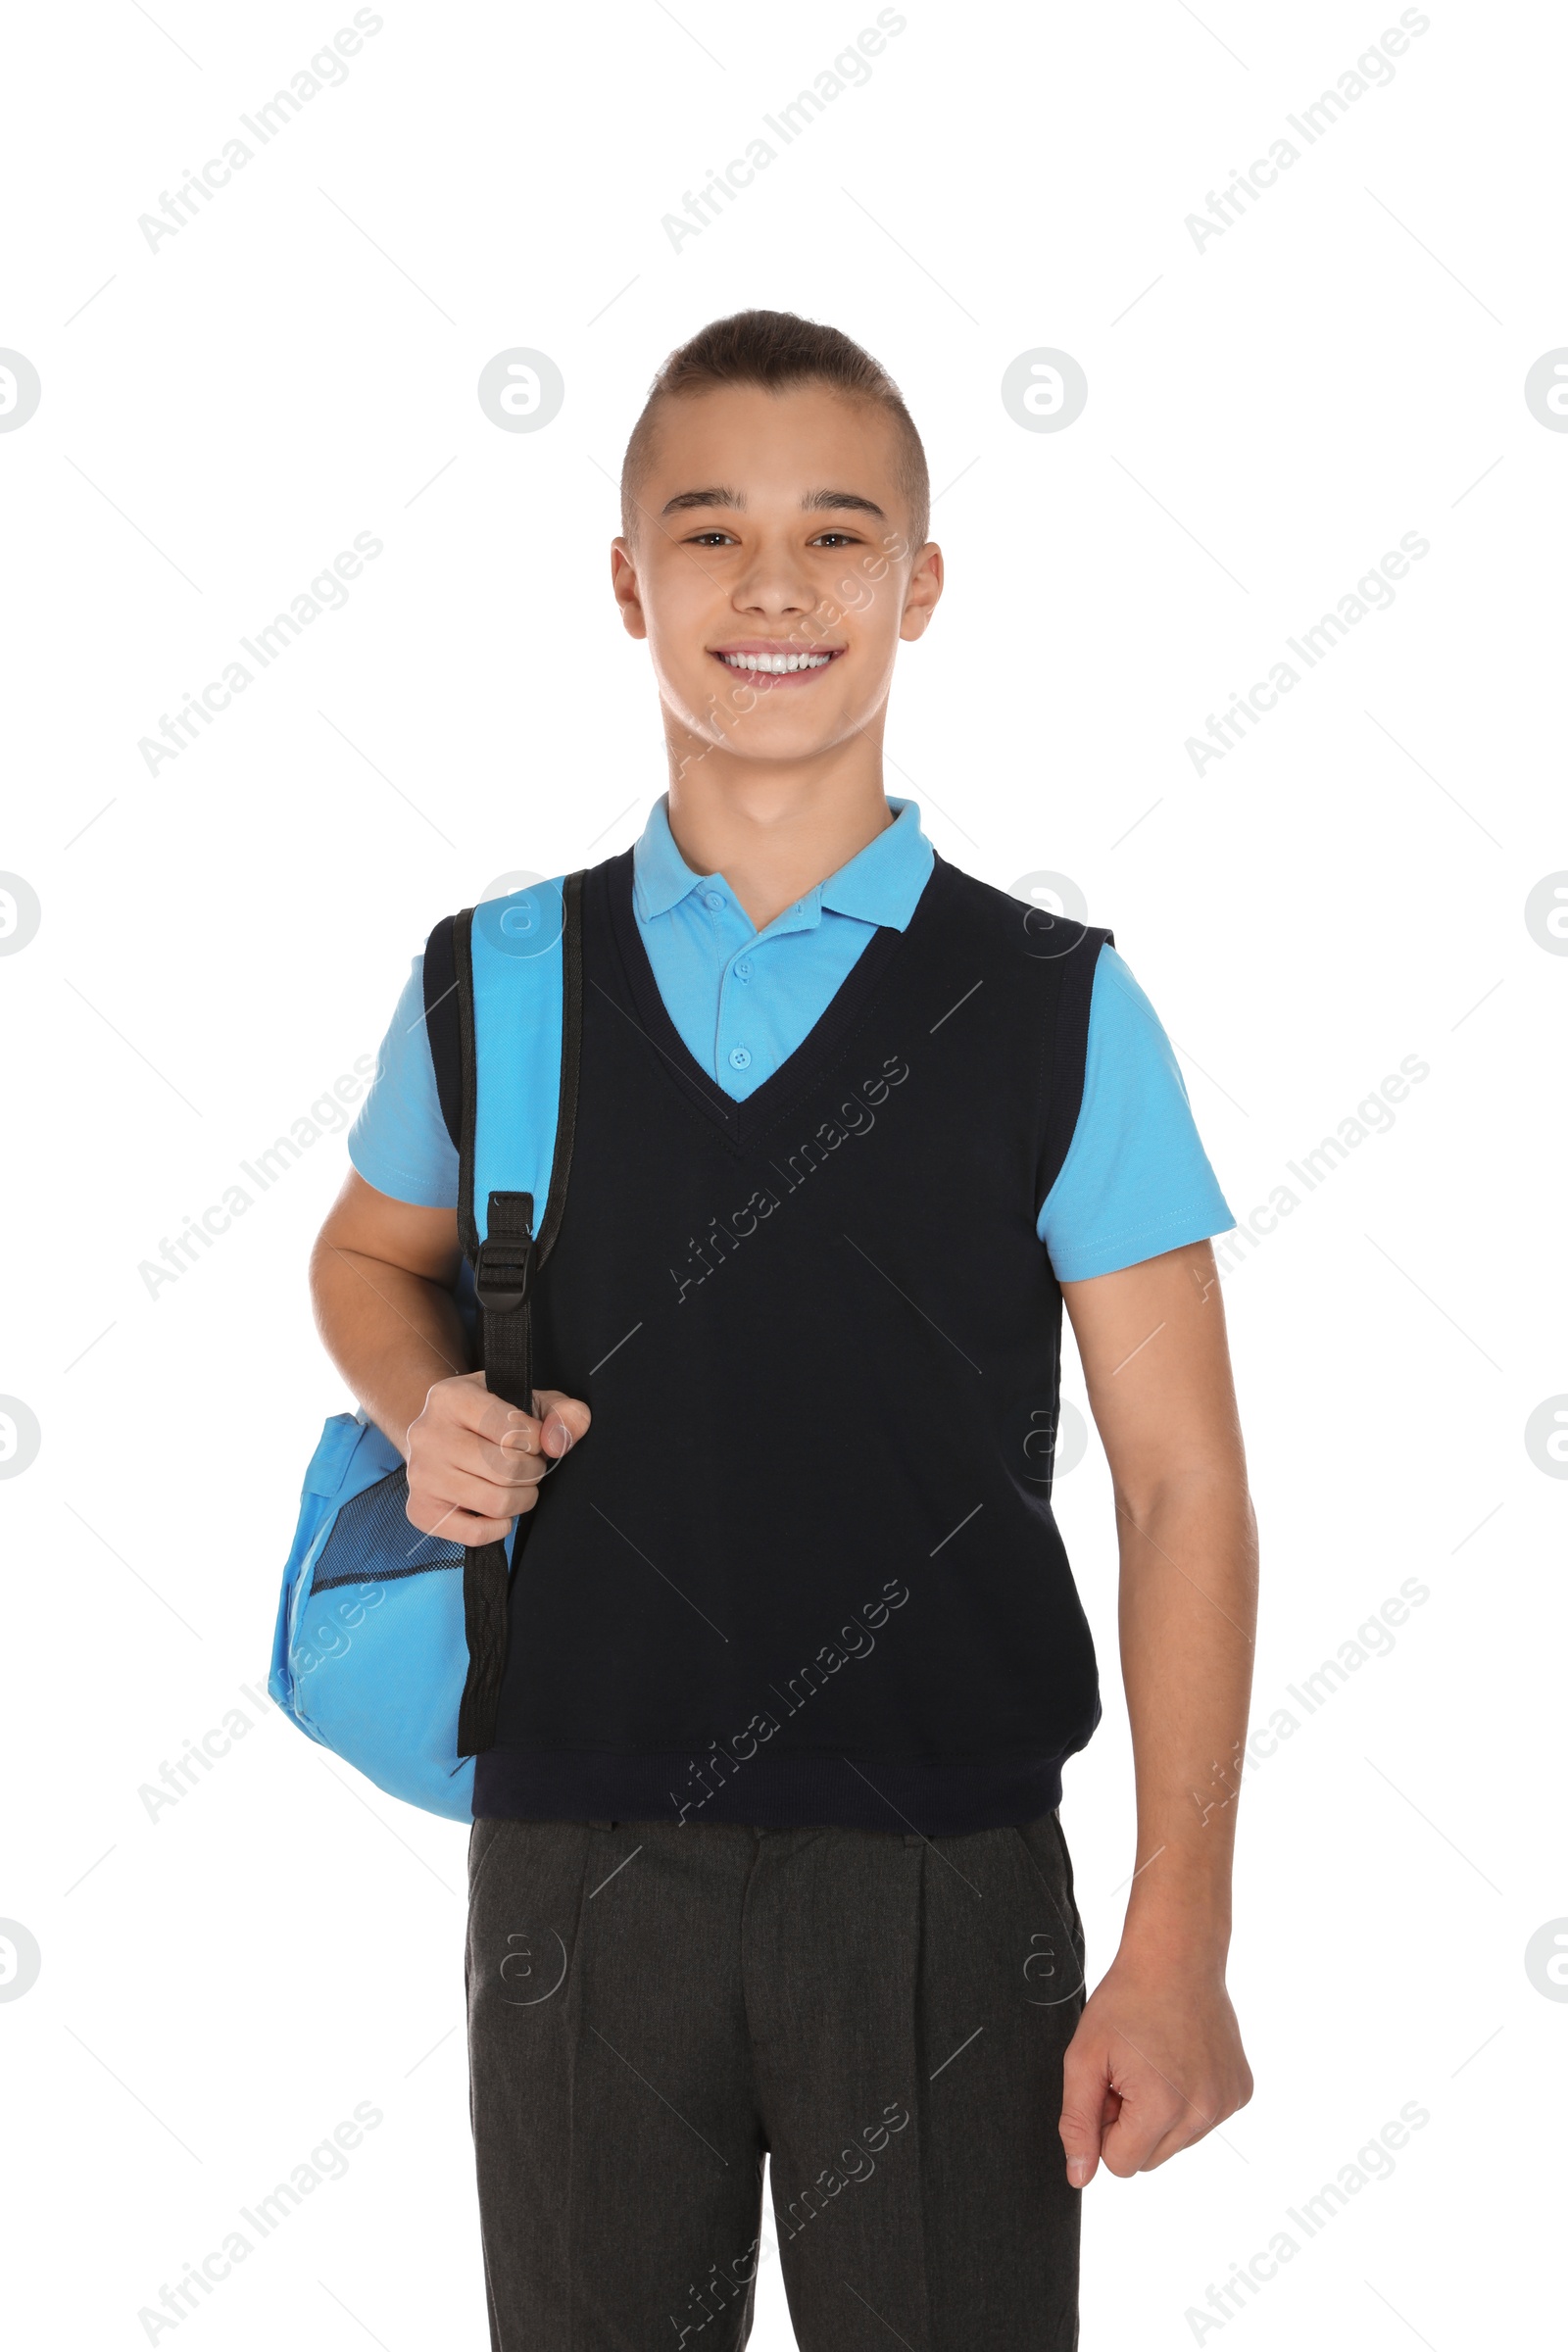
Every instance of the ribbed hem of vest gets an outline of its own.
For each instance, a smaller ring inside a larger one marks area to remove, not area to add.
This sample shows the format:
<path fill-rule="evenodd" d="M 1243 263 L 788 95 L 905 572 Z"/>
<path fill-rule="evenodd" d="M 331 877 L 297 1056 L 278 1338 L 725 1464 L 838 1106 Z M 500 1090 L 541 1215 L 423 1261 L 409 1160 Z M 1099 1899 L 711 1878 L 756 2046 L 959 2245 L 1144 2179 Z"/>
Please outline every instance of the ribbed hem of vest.
<path fill-rule="evenodd" d="M 710 1762 L 699 1782 L 689 1750 L 665 1754 L 554 1753 L 496 1746 L 476 1758 L 473 1817 L 527 1820 L 709 1822 L 772 1828 L 830 1826 L 940 1836 L 1025 1825 L 1060 1805 L 1062 1756 L 956 1763 L 868 1760 L 853 1764 L 846 1758 L 763 1753 L 735 1764 L 729 1778 L 721 1783 Z"/>

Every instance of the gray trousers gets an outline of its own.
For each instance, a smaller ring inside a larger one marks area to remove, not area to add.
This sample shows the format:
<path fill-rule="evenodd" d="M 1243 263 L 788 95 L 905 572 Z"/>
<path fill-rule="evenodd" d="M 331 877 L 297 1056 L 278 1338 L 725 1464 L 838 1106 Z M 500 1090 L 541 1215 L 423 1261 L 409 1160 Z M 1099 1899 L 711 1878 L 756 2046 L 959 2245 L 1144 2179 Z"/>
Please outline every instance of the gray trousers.
<path fill-rule="evenodd" d="M 1068 2186 L 1058 2131 L 1063 2054 L 1083 2005 L 1083 1943 L 1066 1846 L 1055 1814 L 1021 1828 L 936 1838 L 850 1829 L 477 1820 L 471 1834 L 466 1969 L 472 2117 L 493 2352 L 735 2352 L 748 2341 L 760 2261 L 763 2153 L 770 2155 L 778 2261 L 801 2352 L 1070 2352 L 1076 2346 L 1079 2193 Z"/>

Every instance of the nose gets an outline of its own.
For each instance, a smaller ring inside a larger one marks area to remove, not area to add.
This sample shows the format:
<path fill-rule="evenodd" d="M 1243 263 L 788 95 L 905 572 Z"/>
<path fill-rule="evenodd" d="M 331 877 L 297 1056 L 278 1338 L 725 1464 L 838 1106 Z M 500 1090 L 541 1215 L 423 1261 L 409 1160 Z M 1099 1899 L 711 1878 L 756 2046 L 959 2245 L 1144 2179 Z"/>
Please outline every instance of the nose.
<path fill-rule="evenodd" d="M 779 617 L 808 613 L 817 604 L 816 590 L 798 553 L 787 538 L 760 542 L 752 562 L 732 591 L 732 604 L 737 612 Z"/>

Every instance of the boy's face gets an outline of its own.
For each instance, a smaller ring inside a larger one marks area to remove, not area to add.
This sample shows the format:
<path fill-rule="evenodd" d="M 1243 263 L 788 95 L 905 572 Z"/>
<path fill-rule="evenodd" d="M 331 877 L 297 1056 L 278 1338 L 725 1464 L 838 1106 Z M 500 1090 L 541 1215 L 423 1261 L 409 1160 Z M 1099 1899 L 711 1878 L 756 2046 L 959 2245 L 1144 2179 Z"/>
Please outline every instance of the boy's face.
<path fill-rule="evenodd" d="M 888 694 L 898 642 L 921 636 L 943 585 L 940 550 L 907 546 L 908 508 L 899 477 L 900 441 L 894 421 L 876 407 L 811 383 L 778 394 L 757 386 L 727 386 L 662 404 L 649 464 L 637 488 L 638 517 L 632 538 L 613 543 L 613 585 L 629 634 L 648 639 L 673 741 L 696 759 L 721 747 L 739 760 L 792 762 L 830 752 L 877 719 Z"/>

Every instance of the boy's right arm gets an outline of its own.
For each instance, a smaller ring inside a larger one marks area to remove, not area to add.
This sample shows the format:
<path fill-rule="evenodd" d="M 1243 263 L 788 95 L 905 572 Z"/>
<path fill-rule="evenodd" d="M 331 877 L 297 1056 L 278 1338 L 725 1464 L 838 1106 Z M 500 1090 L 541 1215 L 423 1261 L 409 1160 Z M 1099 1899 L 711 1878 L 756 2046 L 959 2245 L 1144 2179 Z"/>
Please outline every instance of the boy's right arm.
<path fill-rule="evenodd" d="M 533 1507 L 539 1482 L 589 1426 L 587 1405 L 554 1391 L 535 1391 L 536 1418 L 488 1394 L 483 1373 L 467 1372 L 463 1330 L 451 1293 L 461 1261 L 456 1210 L 412 1205 L 378 1192 L 352 1169 L 318 1236 L 310 1265 L 313 1302 L 322 1343 L 365 1411 L 405 1456 L 409 1466 L 409 1519 L 420 1530 L 473 1546 L 506 1537 L 514 1518 Z"/>

